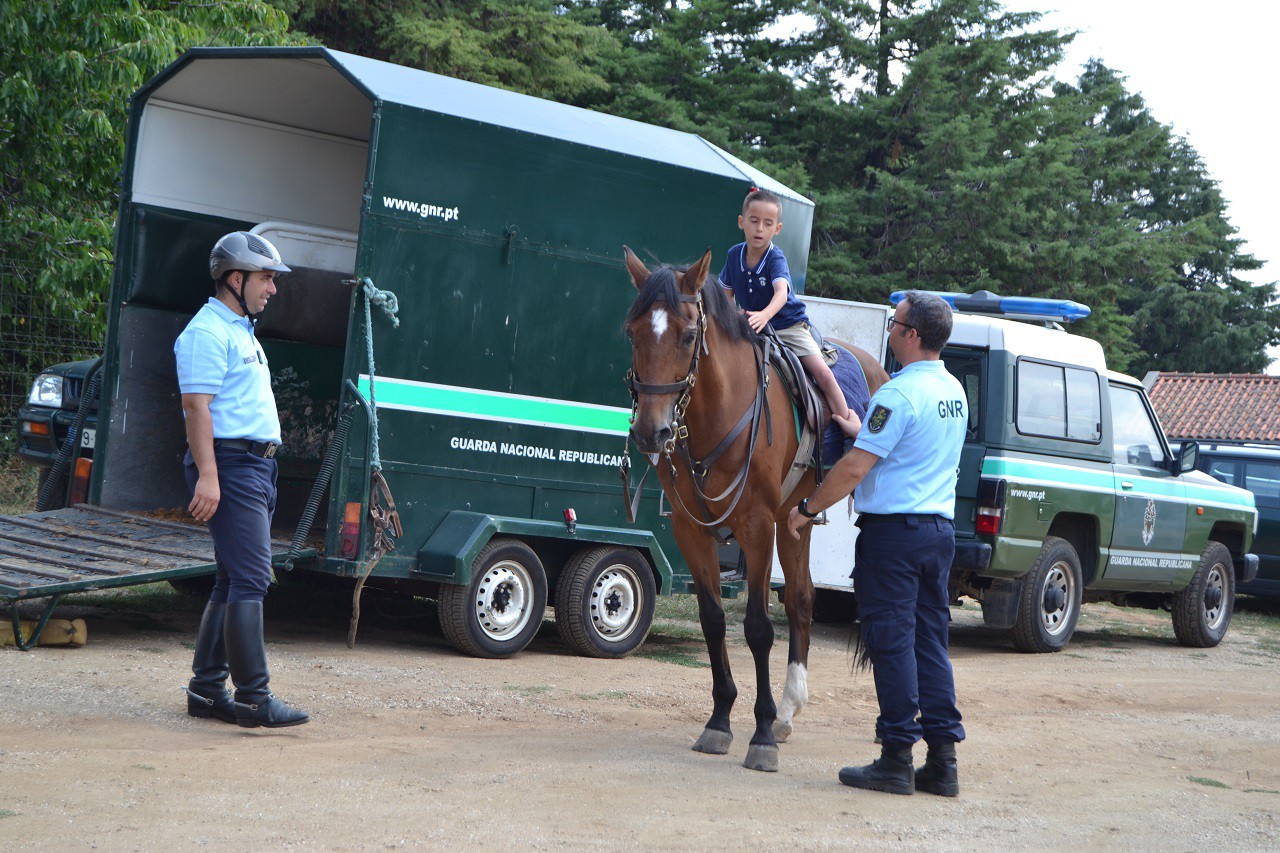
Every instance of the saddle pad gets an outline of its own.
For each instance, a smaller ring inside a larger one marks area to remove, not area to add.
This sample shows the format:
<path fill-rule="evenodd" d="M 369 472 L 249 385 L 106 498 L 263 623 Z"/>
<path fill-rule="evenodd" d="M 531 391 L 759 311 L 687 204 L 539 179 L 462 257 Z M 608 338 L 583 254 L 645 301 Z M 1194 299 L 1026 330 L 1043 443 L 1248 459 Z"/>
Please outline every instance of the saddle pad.
<path fill-rule="evenodd" d="M 843 392 L 848 406 L 861 418 L 865 418 L 871 396 L 865 375 L 859 362 L 847 349 L 828 341 L 827 343 L 836 347 L 839 355 L 837 362 L 831 369 L 839 386 Z M 829 468 L 835 464 L 853 444 L 853 440 L 847 438 L 838 425 L 831 421 L 827 425 L 823 433 L 822 440 L 824 467 Z"/>

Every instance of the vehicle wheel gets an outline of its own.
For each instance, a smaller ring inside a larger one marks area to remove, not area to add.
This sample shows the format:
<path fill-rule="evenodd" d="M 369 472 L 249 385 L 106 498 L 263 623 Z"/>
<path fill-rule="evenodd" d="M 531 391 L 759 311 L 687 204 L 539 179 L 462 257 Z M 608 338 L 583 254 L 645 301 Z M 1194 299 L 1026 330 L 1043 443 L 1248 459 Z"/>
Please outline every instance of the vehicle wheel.
<path fill-rule="evenodd" d="M 468 585 L 445 584 L 441 587 L 438 602 L 439 620 L 444 637 L 458 650 L 477 657 L 490 658 L 510 657 L 525 648 L 540 628 L 547 602 L 547 581 L 542 563 L 532 549 L 517 539 L 496 536 L 479 552 L 472 566 L 472 579 Z"/>
<path fill-rule="evenodd" d="M 208 599 L 212 591 L 216 578 L 214 574 L 172 578 L 167 581 L 171 587 L 181 594 L 195 598 Z"/>
<path fill-rule="evenodd" d="M 1234 572 L 1231 554 L 1224 545 L 1211 541 L 1202 554 L 1200 563 L 1189 585 L 1184 589 L 1174 594 L 1172 604 L 1172 620 L 1176 637 L 1180 645 L 1203 648 L 1216 646 L 1227 633 L 1234 607 Z"/>
<path fill-rule="evenodd" d="M 1046 538 L 1039 554 L 1030 571 L 1023 577 L 1016 618 L 1012 632 L 1013 643 L 1019 651 L 1034 653 L 1056 652 L 1066 646 L 1074 632 L 1080 611 L 1083 590 L 1082 573 L 1079 558 L 1073 546 L 1065 540 L 1052 536 Z"/>
<path fill-rule="evenodd" d="M 815 592 L 812 618 L 814 623 L 852 624 L 857 617 L 857 601 L 854 593 L 837 590 L 818 588 Z"/>
<path fill-rule="evenodd" d="M 647 560 L 633 548 L 616 546 L 586 547 L 573 556 L 563 569 L 557 586 L 555 604 L 557 626 L 561 637 L 572 650 L 581 655 L 602 658 L 622 658 L 643 644 L 652 623 L 657 594 L 653 571 Z"/>

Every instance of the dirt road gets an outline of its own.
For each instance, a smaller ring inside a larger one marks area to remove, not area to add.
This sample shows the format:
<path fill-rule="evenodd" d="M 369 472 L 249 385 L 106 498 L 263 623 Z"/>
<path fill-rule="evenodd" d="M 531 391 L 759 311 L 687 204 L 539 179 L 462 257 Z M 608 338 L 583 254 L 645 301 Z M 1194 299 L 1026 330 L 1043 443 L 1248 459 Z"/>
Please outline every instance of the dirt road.
<path fill-rule="evenodd" d="M 424 611 L 367 601 L 358 646 L 347 650 L 345 614 L 276 596 L 269 600 L 268 629 L 275 691 L 313 714 L 312 724 L 272 733 L 187 717 L 179 685 L 185 681 L 200 605 L 150 587 L 61 609 L 89 621 L 89 645 L 76 649 L 0 650 L 0 769 L 8 785 L 0 800 L 0 842 L 6 849 L 321 848 L 639 848 L 680 850 L 813 848 L 1275 850 L 1280 844 L 1280 618 L 1244 613 L 1219 649 L 1197 651 L 1176 646 L 1165 614 L 1090 606 L 1069 649 L 1057 655 L 1021 656 L 984 628 L 974 605 L 957 611 L 951 642 L 968 739 L 960 748 L 962 796 L 955 800 L 854 791 L 836 782 L 839 767 L 873 758 L 871 680 L 850 674 L 845 628 L 816 626 L 811 661 L 811 701 L 782 750 L 780 773 L 763 775 L 740 767 L 751 732 L 752 683 L 749 653 L 739 636 L 732 649 L 740 691 L 731 755 L 713 758 L 689 750 L 709 711 L 709 675 L 694 623 L 669 610 L 638 657 L 610 662 L 570 656 L 549 622 L 530 650 L 510 661 L 475 661 L 448 650 Z M 785 652 L 774 651 L 776 691 Z"/>

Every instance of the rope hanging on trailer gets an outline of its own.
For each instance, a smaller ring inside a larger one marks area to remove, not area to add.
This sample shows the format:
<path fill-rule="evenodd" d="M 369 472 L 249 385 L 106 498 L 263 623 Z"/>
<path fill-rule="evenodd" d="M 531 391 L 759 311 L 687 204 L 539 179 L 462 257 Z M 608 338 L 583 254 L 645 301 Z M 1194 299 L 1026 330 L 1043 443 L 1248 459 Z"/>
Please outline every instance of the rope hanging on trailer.
<path fill-rule="evenodd" d="M 360 600 L 364 584 L 383 556 L 394 549 L 396 541 L 403 533 L 395 502 L 382 471 L 379 443 L 379 432 L 375 391 L 375 367 L 372 326 L 372 311 L 375 304 L 385 313 L 394 328 L 399 328 L 398 300 L 394 293 L 378 289 L 368 277 L 358 280 L 364 297 L 365 317 L 364 328 L 369 380 L 369 400 L 373 424 L 370 453 L 370 488 L 369 513 L 373 526 L 373 544 L 371 556 L 361 571 L 353 593 L 352 613 L 347 644 L 350 649 L 354 647 L 360 614 Z"/>

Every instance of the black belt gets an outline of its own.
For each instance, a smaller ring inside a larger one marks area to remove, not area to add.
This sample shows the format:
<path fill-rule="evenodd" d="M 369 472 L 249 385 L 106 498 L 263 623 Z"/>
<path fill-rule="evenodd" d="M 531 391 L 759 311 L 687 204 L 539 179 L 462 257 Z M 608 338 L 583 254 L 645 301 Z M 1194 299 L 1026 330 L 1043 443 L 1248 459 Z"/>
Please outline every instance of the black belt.
<path fill-rule="evenodd" d="M 937 514 L 891 514 L 859 513 L 858 524 L 882 522 L 887 523 L 906 523 L 913 520 L 929 522 L 940 521 L 951 523 L 951 520 Z"/>
<path fill-rule="evenodd" d="M 214 448 L 220 448 L 244 451 L 256 456 L 269 459 L 274 458 L 281 444 L 276 443 L 255 441 L 248 439 L 214 439 Z"/>

